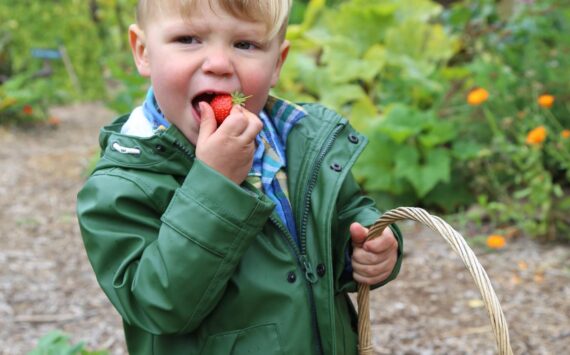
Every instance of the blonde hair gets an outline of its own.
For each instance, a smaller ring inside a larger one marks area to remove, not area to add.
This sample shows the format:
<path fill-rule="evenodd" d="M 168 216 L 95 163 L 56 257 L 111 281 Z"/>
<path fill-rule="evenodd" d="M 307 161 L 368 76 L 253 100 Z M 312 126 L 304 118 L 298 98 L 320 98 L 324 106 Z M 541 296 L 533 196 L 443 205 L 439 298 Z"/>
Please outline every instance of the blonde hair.
<path fill-rule="evenodd" d="M 252 21 L 265 23 L 268 31 L 267 39 L 271 39 L 278 34 L 282 40 L 284 39 L 292 0 L 139 0 L 136 10 L 136 19 L 137 23 L 141 28 L 145 28 L 145 26 L 154 13 L 160 12 L 173 5 L 178 6 L 183 18 L 188 17 L 200 1 L 207 1 L 212 10 L 216 4 L 224 11 L 237 18 Z"/>

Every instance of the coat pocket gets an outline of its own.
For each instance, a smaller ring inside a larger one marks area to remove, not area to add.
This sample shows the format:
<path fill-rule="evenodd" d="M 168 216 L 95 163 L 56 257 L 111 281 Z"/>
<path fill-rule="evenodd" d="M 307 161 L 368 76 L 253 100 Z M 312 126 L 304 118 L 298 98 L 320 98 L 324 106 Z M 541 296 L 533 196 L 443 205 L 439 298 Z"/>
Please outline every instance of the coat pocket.
<path fill-rule="evenodd" d="M 205 344 L 200 353 L 204 355 L 218 354 L 239 355 L 245 354 L 252 355 L 283 355 L 277 324 L 266 324 L 229 332 L 215 334 L 208 337 Z"/>

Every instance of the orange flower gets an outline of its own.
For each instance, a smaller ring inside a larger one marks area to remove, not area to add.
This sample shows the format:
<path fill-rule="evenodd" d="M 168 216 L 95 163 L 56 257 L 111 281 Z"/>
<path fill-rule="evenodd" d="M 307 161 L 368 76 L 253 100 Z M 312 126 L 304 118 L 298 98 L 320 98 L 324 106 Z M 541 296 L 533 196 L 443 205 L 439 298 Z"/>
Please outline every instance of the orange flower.
<path fill-rule="evenodd" d="M 532 145 L 536 145 L 541 143 L 545 140 L 547 135 L 547 131 L 545 127 L 541 125 L 533 129 L 527 134 L 526 143 Z"/>
<path fill-rule="evenodd" d="M 491 235 L 487 237 L 486 245 L 490 248 L 493 249 L 501 249 L 505 247 L 506 243 L 506 242 L 505 238 L 501 235 Z"/>
<path fill-rule="evenodd" d="M 561 135 L 563 139 L 567 139 L 570 138 L 570 129 L 564 129 L 561 133 Z"/>
<path fill-rule="evenodd" d="M 540 96 L 539 97 L 537 101 L 539 106 L 543 107 L 544 108 L 550 108 L 552 107 L 555 100 L 555 96 L 545 94 Z"/>
<path fill-rule="evenodd" d="M 477 88 L 470 91 L 467 97 L 467 103 L 472 106 L 476 106 L 481 104 L 488 100 L 489 95 L 488 91 L 482 88 Z"/>
<path fill-rule="evenodd" d="M 22 111 L 24 114 L 29 116 L 33 114 L 33 109 L 31 105 L 24 105 Z"/>

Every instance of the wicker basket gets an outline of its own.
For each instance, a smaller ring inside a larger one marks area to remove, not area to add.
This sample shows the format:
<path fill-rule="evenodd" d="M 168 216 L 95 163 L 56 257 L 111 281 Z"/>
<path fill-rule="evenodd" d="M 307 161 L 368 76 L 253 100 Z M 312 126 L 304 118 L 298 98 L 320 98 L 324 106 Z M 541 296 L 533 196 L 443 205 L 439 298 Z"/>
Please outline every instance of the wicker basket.
<path fill-rule="evenodd" d="M 439 233 L 451 246 L 460 257 L 472 276 L 480 292 L 489 315 L 499 354 L 504 355 L 512 355 L 507 324 L 499 302 L 486 273 L 474 254 L 461 235 L 440 218 L 429 214 L 424 209 L 407 207 L 401 207 L 387 212 L 378 219 L 370 229 L 368 239 L 378 238 L 389 224 L 401 220 L 410 219 L 421 223 Z M 359 355 L 373 355 L 374 351 L 371 342 L 369 299 L 369 286 L 361 283 L 358 290 L 358 309 Z"/>

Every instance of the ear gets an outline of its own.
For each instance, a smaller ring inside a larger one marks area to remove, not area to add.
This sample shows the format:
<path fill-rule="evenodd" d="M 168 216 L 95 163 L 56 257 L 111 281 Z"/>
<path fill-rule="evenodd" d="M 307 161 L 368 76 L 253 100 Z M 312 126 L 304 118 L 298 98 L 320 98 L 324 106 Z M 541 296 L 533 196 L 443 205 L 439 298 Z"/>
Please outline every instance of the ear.
<path fill-rule="evenodd" d="M 280 47 L 279 52 L 279 57 L 277 61 L 275 66 L 274 71 L 271 82 L 271 87 L 273 87 L 277 84 L 280 74 L 283 65 L 287 57 L 290 47 L 290 42 L 286 40 L 284 40 Z"/>
<path fill-rule="evenodd" d="M 146 44 L 146 40 L 144 31 L 136 24 L 129 25 L 129 41 L 131 48 L 134 61 L 140 75 L 146 77 L 150 77 L 150 64 L 148 58 L 148 54 Z"/>

